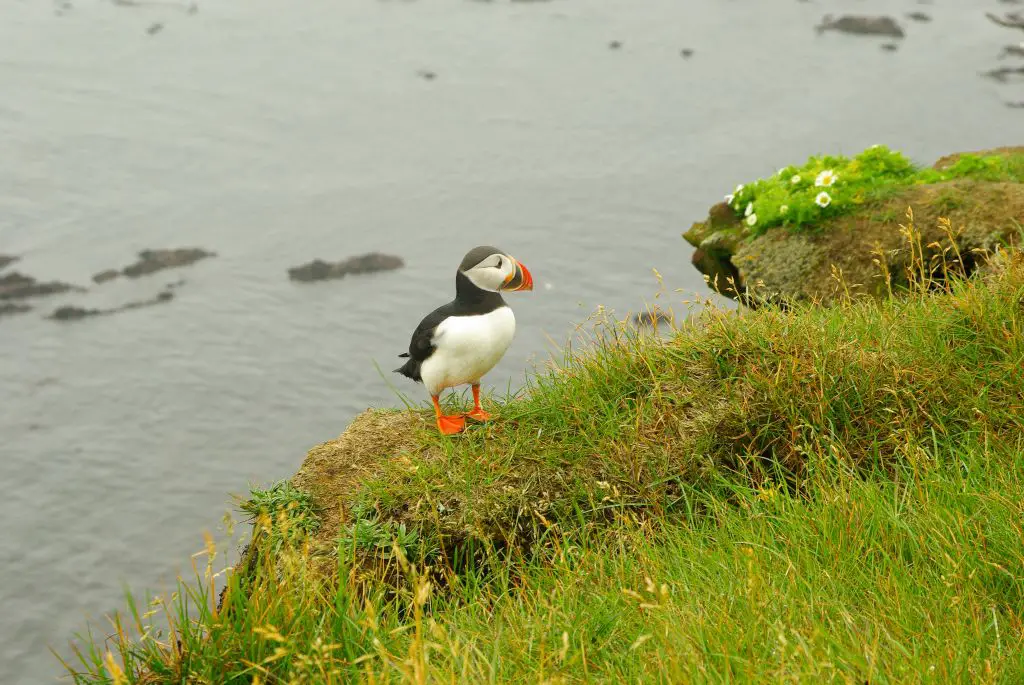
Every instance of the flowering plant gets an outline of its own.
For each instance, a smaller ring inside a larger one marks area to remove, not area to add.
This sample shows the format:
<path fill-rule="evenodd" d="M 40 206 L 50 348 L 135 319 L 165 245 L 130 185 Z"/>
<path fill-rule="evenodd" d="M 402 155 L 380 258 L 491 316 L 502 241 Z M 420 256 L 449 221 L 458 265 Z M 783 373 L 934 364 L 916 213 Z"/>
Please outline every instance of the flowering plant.
<path fill-rule="evenodd" d="M 752 235 L 759 235 L 774 226 L 786 226 L 794 229 L 809 228 L 826 218 L 847 213 L 868 202 L 885 199 L 896 189 L 917 183 L 934 183 L 955 178 L 968 177 L 986 180 L 1009 180 L 1024 181 L 1024 171 L 1017 163 L 997 155 L 981 156 L 965 154 L 945 170 L 920 169 L 901 153 L 880 145 L 874 145 L 852 158 L 830 155 L 810 157 L 803 165 L 782 167 L 775 175 L 738 186 L 724 198 Z"/>

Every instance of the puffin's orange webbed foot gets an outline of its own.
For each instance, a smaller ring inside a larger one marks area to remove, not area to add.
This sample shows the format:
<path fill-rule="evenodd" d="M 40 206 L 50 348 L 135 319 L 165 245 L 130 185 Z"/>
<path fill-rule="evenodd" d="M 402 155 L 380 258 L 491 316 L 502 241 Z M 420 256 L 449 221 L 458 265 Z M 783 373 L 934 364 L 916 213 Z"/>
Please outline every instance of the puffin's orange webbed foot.
<path fill-rule="evenodd" d="M 438 396 L 433 396 L 432 398 L 435 411 L 437 427 L 442 434 L 449 435 L 460 433 L 465 429 L 465 419 L 461 416 L 451 416 L 442 414 Z"/>
<path fill-rule="evenodd" d="M 466 416 L 476 421 L 483 422 L 488 422 L 491 418 L 491 414 L 485 411 L 481 408 L 476 408 L 469 413 L 468 412 Z"/>
<path fill-rule="evenodd" d="M 437 427 L 442 434 L 451 435 L 461 433 L 465 428 L 465 419 L 461 416 L 446 416 L 442 415 L 437 417 Z"/>
<path fill-rule="evenodd" d="M 474 399 L 474 409 L 467 414 L 468 417 L 477 421 L 486 422 L 491 419 L 491 415 L 487 412 L 483 410 L 480 401 L 480 385 L 478 384 L 471 385 Z"/>

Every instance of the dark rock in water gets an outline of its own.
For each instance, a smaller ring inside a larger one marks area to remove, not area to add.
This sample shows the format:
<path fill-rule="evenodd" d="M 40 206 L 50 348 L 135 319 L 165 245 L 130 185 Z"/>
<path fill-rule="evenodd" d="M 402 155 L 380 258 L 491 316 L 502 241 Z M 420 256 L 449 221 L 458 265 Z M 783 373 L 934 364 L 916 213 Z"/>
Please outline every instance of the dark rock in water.
<path fill-rule="evenodd" d="M 164 28 L 164 23 L 156 22 L 149 26 L 147 30 L 147 35 L 154 35 L 159 32 Z"/>
<path fill-rule="evenodd" d="M 0 254 L 0 269 L 2 269 L 19 260 L 19 258 L 15 256 L 7 255 Z"/>
<path fill-rule="evenodd" d="M 1020 13 L 1009 13 L 1004 16 L 1006 17 L 1001 18 L 991 13 L 986 13 L 986 17 L 998 25 L 1008 28 L 1013 28 L 1024 29 L 1024 14 Z"/>
<path fill-rule="evenodd" d="M 123 275 L 132 278 L 150 274 L 164 269 L 182 267 L 203 259 L 216 256 L 215 253 L 196 248 L 145 250 L 139 253 L 139 260 L 135 263 L 130 265 L 122 270 Z"/>
<path fill-rule="evenodd" d="M 60 307 L 53 312 L 48 318 L 60 321 L 70 321 L 103 314 L 104 310 L 92 309 L 88 309 L 69 305 Z"/>
<path fill-rule="evenodd" d="M 434 80 L 437 76 L 436 72 L 428 70 L 421 70 L 416 73 L 419 77 L 425 80 Z"/>
<path fill-rule="evenodd" d="M 609 49 L 616 50 L 620 49 L 623 45 L 621 41 L 615 40 L 610 41 L 608 45 Z"/>
<path fill-rule="evenodd" d="M 897 51 L 899 49 L 899 45 L 895 43 L 886 43 L 881 45 L 881 49 L 884 51 L 893 52 Z"/>
<path fill-rule="evenodd" d="M 56 281 L 46 282 L 41 282 L 32 277 L 17 272 L 13 272 L 0 277 L 0 300 L 7 299 L 20 299 L 29 297 L 42 296 L 66 292 L 74 290 L 81 291 L 82 289 L 66 283 Z"/>
<path fill-rule="evenodd" d="M 983 75 L 1001 83 L 1006 83 L 1011 76 L 1024 76 L 1024 67 L 1004 67 L 992 70 L 983 73 Z"/>
<path fill-rule="evenodd" d="M 31 310 L 31 307 L 27 305 L 19 304 L 9 302 L 0 303 L 0 317 L 26 312 Z"/>
<path fill-rule="evenodd" d="M 816 28 L 819 33 L 830 30 L 856 35 L 877 35 L 898 38 L 903 38 L 905 34 L 902 28 L 893 18 L 886 16 L 876 17 L 845 15 L 836 19 L 827 14 Z"/>
<path fill-rule="evenodd" d="M 682 57 L 687 58 L 691 58 L 694 54 L 694 50 L 689 48 L 683 48 L 680 53 Z"/>
<path fill-rule="evenodd" d="M 98 273 L 93 276 L 92 279 L 96 284 L 100 284 L 118 278 L 121 273 L 114 269 L 109 269 Z"/>
<path fill-rule="evenodd" d="M 397 269 L 404 266 L 404 261 L 399 257 L 376 252 L 353 257 L 340 262 L 332 263 L 317 259 L 306 264 L 288 269 L 289 279 L 301 282 L 308 282 L 341 278 L 347 275 L 369 273 Z"/>
<path fill-rule="evenodd" d="M 1004 47 L 1002 52 L 1000 55 L 1000 59 L 1008 57 L 1024 57 L 1024 41 L 1019 45 L 1008 45 Z"/>
<path fill-rule="evenodd" d="M 661 324 L 671 324 L 673 321 L 673 314 L 656 306 L 650 308 L 646 311 L 634 314 L 630 321 L 635 325 L 651 327 L 655 328 Z"/>
<path fill-rule="evenodd" d="M 919 22 L 928 22 L 932 21 L 932 17 L 926 13 L 918 11 L 914 11 L 916 12 L 911 12 L 906 15 L 908 19 Z"/>
<path fill-rule="evenodd" d="M 73 321 L 95 316 L 114 314 L 119 312 L 146 307 L 173 300 L 174 294 L 168 290 L 164 290 L 153 298 L 147 300 L 133 301 L 117 307 L 106 309 L 91 309 L 74 306 L 63 306 L 57 309 L 47 318 L 57 321 Z"/>

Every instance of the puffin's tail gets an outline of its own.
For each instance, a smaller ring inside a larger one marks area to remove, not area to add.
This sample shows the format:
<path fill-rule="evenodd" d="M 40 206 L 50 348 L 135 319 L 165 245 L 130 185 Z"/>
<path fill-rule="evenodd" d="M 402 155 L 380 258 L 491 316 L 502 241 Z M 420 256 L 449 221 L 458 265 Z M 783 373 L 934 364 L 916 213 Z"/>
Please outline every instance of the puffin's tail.
<path fill-rule="evenodd" d="M 410 358 L 400 367 L 393 370 L 393 372 L 399 373 L 415 381 L 420 382 L 422 381 L 420 373 L 420 362 Z M 399 355 L 399 357 L 406 358 L 410 356 L 407 352 Z"/>

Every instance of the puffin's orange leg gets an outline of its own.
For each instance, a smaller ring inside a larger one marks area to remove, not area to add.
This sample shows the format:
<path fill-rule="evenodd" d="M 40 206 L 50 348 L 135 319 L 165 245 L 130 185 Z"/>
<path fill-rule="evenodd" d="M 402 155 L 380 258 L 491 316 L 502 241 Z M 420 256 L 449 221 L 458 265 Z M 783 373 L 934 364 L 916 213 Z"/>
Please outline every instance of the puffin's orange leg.
<path fill-rule="evenodd" d="M 439 402 L 439 396 L 435 395 L 432 398 L 436 416 L 437 427 L 442 434 L 448 435 L 460 433 L 465 429 L 465 419 L 461 416 L 447 416 L 442 414 Z"/>
<path fill-rule="evenodd" d="M 474 407 L 473 411 L 469 412 L 467 416 L 478 421 L 485 422 L 490 420 L 491 416 L 490 414 L 482 409 L 480 401 L 480 384 L 473 384 L 472 388 L 474 399 Z"/>

